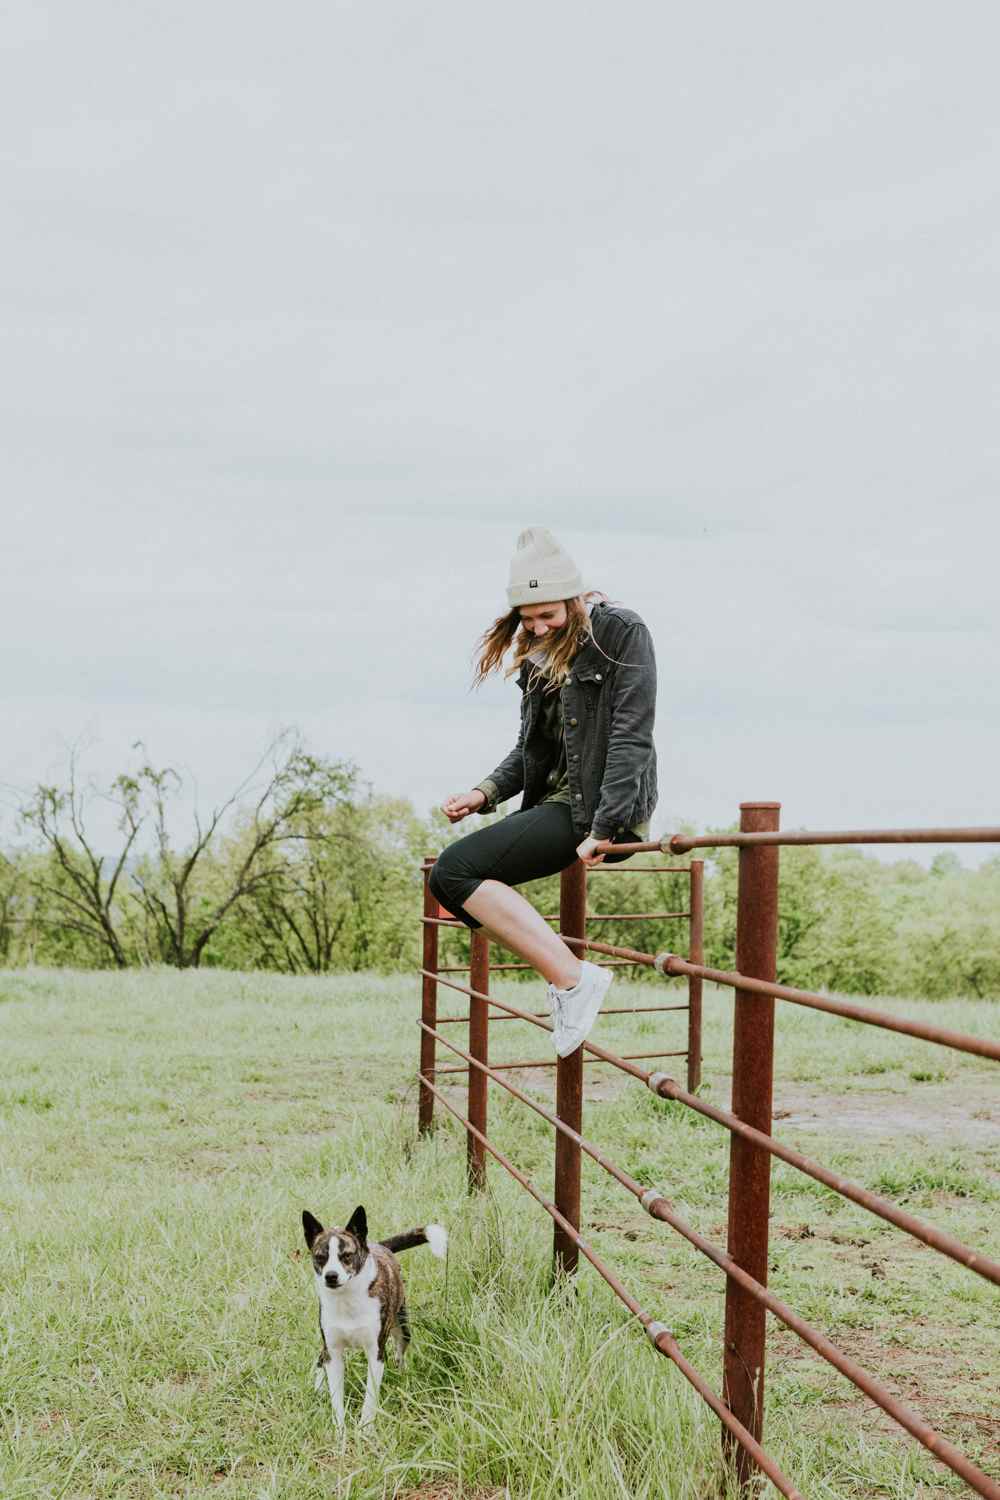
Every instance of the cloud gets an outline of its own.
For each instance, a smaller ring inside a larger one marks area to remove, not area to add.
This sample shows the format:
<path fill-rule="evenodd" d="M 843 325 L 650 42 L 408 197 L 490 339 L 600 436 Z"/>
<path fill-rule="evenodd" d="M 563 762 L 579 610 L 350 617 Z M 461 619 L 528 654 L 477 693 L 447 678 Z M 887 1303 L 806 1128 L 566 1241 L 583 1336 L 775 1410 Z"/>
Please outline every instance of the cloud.
<path fill-rule="evenodd" d="M 183 7 L 156 18 L 99 0 L 84 12 L 13 9 L 2 187 L 14 223 L 0 293 L 5 328 L 4 545 L 0 560 L 0 660 L 8 721 L 0 779 L 31 782 L 86 725 L 105 770 L 118 770 L 136 736 L 197 768 L 207 795 L 218 796 L 279 723 L 301 722 L 320 749 L 354 756 L 378 785 L 425 806 L 492 766 L 512 741 L 517 689 L 500 683 L 469 696 L 469 656 L 478 634 L 503 607 L 508 555 L 521 526 L 547 523 L 569 544 L 589 580 L 642 612 L 658 643 L 663 818 L 726 819 L 740 798 L 776 792 L 801 820 L 988 819 L 998 730 L 994 662 L 1000 463 L 994 408 L 1000 361 L 994 254 L 1000 218 L 993 180 L 995 18 L 982 11 L 976 45 L 940 11 L 848 5 L 825 30 L 799 6 L 779 6 L 768 28 L 736 5 L 719 14 L 640 7 L 631 26 L 567 6 L 507 8 L 500 20 L 450 1 L 419 17 L 402 8 L 301 5 L 288 27 L 224 0 L 199 18 L 197 48 Z"/>

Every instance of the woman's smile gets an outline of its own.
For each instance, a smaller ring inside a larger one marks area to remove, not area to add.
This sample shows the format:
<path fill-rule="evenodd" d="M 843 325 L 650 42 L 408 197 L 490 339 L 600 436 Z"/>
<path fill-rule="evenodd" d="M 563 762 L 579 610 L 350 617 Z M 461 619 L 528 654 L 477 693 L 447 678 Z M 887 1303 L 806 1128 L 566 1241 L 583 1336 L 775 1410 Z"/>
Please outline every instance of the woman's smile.
<path fill-rule="evenodd" d="M 534 606 L 524 606 L 520 611 L 522 627 L 537 638 L 541 638 L 548 634 L 565 627 L 568 616 L 565 600 Z"/>

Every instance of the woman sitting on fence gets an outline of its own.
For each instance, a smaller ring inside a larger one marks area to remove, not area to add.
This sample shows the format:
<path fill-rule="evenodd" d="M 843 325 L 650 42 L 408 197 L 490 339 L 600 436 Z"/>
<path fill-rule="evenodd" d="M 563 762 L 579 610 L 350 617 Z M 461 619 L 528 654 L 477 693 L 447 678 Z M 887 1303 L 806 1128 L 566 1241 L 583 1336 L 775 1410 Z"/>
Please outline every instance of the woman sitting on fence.
<path fill-rule="evenodd" d="M 453 825 L 472 813 L 490 812 L 518 792 L 524 792 L 520 810 L 447 846 L 430 873 L 430 888 L 443 907 L 471 928 L 480 928 L 534 966 L 548 982 L 555 1050 L 562 1057 L 576 1049 L 590 1032 L 611 981 L 612 971 L 576 957 L 529 902 L 511 887 L 565 870 L 579 857 L 586 866 L 628 858 L 601 852 L 599 845 L 645 840 L 657 795 L 653 732 L 657 680 L 650 632 L 636 613 L 585 590 L 577 566 L 544 527 L 522 531 L 510 566 L 509 608 L 480 639 L 476 685 L 500 667 L 513 644 L 513 659 L 505 675 L 517 674 L 522 694 L 520 731 L 516 745 L 495 770 L 470 791 L 449 796 L 441 807 Z"/>

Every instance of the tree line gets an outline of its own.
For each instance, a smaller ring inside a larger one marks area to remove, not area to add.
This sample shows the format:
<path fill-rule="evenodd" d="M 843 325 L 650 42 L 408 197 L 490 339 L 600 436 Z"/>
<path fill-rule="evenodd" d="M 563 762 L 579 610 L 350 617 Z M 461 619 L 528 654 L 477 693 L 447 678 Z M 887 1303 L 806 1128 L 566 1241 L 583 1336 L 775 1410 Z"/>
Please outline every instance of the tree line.
<path fill-rule="evenodd" d="M 39 784 L 19 802 L 17 838 L 0 855 L 0 964 L 90 968 L 209 967 L 302 974 L 416 968 L 420 954 L 421 858 L 486 820 L 470 819 L 453 829 L 438 811 L 422 819 L 406 799 L 375 795 L 349 761 L 314 755 L 296 735 L 284 734 L 270 746 L 253 775 L 205 817 L 192 810 L 184 777 L 173 768 L 154 765 L 140 744 L 137 764 L 102 787 L 82 780 L 74 758 L 61 784 Z M 968 869 L 951 853 L 939 854 L 928 867 L 908 858 L 885 863 L 858 849 L 788 848 L 782 851 L 778 979 L 807 988 L 868 995 L 1000 998 L 1000 856 Z M 652 873 L 644 880 L 609 868 L 588 882 L 591 911 L 685 911 L 688 885 L 685 875 Z M 728 969 L 735 960 L 737 853 L 726 849 L 707 853 L 705 868 L 706 963 Z M 686 922 L 629 922 L 628 945 L 649 951 L 687 948 Z M 460 962 L 467 949 L 467 934 L 442 929 L 442 962 Z M 559 884 L 557 876 L 527 889 L 543 911 L 557 911 Z M 596 935 L 619 942 L 621 927 L 594 925 Z M 94 827 L 107 827 L 109 809 L 116 837 L 96 839 Z M 641 856 L 629 865 L 663 862 Z"/>

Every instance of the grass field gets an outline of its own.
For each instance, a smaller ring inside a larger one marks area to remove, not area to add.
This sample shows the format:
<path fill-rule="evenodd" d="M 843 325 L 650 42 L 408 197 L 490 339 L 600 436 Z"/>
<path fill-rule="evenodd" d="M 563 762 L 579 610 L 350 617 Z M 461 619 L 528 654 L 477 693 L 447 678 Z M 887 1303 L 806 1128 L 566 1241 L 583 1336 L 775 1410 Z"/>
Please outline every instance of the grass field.
<path fill-rule="evenodd" d="M 0 973 L 0 1280 L 3 1296 L 0 1491 L 5 1499 L 210 1496 L 223 1500 L 458 1500 L 648 1497 L 701 1500 L 720 1495 L 718 1422 L 585 1264 L 575 1289 L 550 1285 L 551 1221 L 495 1164 L 488 1195 L 472 1201 L 464 1190 L 464 1140 L 450 1123 L 420 1144 L 414 1138 L 417 980 L 348 976 L 309 980 L 216 973 L 54 974 Z M 787 1006 L 779 1009 L 777 1130 L 784 1139 L 996 1257 L 1000 1252 L 1000 1095 L 996 1068 L 929 1045 Z M 1000 1322 L 995 1288 L 779 1164 L 774 1171 L 771 1286 L 994 1475 L 1000 1474 Z M 310 1377 L 317 1346 L 315 1296 L 299 1227 L 302 1207 L 340 1224 L 363 1201 L 375 1236 L 436 1219 L 452 1231 L 447 1265 L 418 1249 L 403 1258 L 415 1338 L 404 1374 L 389 1367 L 374 1433 L 355 1430 L 365 1360 L 356 1354 L 348 1372 L 348 1435 L 340 1441 Z M 938 1497 L 970 1493 L 795 1338 L 770 1324 L 766 1444 L 807 1497 Z M 717 1127 L 598 1066 L 589 1069 L 585 1131 L 636 1177 L 663 1188 L 695 1227 L 724 1243 L 728 1140 Z M 584 1168 L 586 1235 L 718 1389 L 724 1278 L 588 1162 Z M 491 1091 L 491 1133 L 545 1192 L 552 1188 L 551 1130 L 505 1096 Z M 728 1105 L 731 997 L 708 992 L 705 1007 L 707 1095 Z M 681 1017 L 605 1018 L 595 1037 L 623 1051 L 683 1046 Z M 971 1002 L 908 1004 L 899 1008 L 963 1030 L 996 1036 L 998 1008 Z M 495 1057 L 542 1055 L 546 1044 L 514 1022 L 493 1028 Z M 541 1009 L 541 988 L 510 987 L 516 1003 Z M 552 1084 L 536 1071 L 518 1079 L 544 1099 Z"/>

